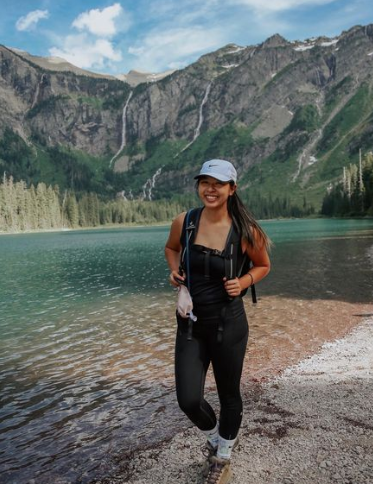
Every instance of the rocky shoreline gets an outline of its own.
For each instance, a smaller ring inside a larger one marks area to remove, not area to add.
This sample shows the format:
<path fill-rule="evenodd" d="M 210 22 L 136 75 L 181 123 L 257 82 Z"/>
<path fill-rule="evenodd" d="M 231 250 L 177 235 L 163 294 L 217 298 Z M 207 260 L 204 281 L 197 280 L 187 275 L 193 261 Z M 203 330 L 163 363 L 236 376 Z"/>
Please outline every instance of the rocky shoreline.
<path fill-rule="evenodd" d="M 332 343 L 325 344 L 317 354 L 284 371 L 282 375 L 262 384 L 254 384 L 245 390 L 244 415 L 240 435 L 240 443 L 232 458 L 234 477 L 232 483 L 257 484 L 373 484 L 373 452 L 372 385 L 373 355 L 373 319 L 366 320 L 345 337 Z M 119 475 L 98 481 L 102 484 L 120 483 L 137 484 L 202 484 L 201 474 L 203 438 L 196 428 L 188 428 L 157 447 L 121 456 L 122 467 Z"/>

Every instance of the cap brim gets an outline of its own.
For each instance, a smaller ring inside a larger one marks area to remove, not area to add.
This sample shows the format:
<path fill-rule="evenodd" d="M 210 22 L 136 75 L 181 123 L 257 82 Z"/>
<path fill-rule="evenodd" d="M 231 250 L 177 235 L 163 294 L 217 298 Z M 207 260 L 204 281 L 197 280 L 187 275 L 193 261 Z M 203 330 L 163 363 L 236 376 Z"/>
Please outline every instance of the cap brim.
<path fill-rule="evenodd" d="M 223 182 L 226 182 L 235 181 L 230 178 L 221 174 L 217 173 L 209 172 L 210 173 L 203 174 L 203 173 L 198 175 L 194 177 L 194 179 L 198 179 L 202 177 L 211 177 Z"/>

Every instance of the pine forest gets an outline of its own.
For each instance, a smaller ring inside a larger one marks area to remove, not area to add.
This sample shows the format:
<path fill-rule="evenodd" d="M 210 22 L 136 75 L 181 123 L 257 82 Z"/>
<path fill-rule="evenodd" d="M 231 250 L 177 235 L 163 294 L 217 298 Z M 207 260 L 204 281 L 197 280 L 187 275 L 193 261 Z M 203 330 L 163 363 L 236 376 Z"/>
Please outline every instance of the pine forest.
<path fill-rule="evenodd" d="M 39 182 L 35 188 L 33 184 L 28 188 L 24 181 L 14 182 L 12 177 L 7 178 L 4 174 L 0 188 L 0 232 L 17 232 L 41 230 L 57 230 L 65 228 L 71 228 L 96 227 L 101 225 L 154 223 L 169 221 L 183 209 L 177 202 L 152 201 L 130 201 L 119 199 L 112 201 L 101 201 L 95 193 L 83 193 L 78 200 L 76 194 L 72 191 L 66 191 L 61 195 L 58 186 L 53 187 Z"/>
<path fill-rule="evenodd" d="M 363 156 L 360 149 L 358 164 L 351 164 L 347 167 L 343 167 L 343 175 L 341 181 L 329 189 L 323 201 L 321 214 L 327 216 L 373 216 L 373 153 L 369 152 Z"/>
<path fill-rule="evenodd" d="M 48 186 L 42 182 L 28 187 L 25 181 L 14 182 L 13 177 L 8 177 L 4 174 L 0 187 L 0 232 L 18 232 L 44 230 L 55 230 L 104 226 L 149 224 L 169 222 L 180 212 L 198 204 L 195 194 L 181 196 L 177 199 L 148 201 L 144 200 L 127 200 L 119 197 L 114 200 L 104 200 L 95 193 L 65 190 L 61 194 L 58 186 Z M 360 152 L 359 163 L 345 167 L 340 181 L 328 189 L 323 201 L 320 215 L 329 216 L 373 216 L 373 153 L 369 152 L 363 157 Z M 250 195 L 240 192 L 241 198 L 257 218 L 266 219 L 285 217 L 305 217 L 317 215 L 313 205 L 308 203 L 304 196 L 302 207 L 294 204 L 286 197 L 280 198 L 262 197 L 259 191 L 253 190 Z"/>

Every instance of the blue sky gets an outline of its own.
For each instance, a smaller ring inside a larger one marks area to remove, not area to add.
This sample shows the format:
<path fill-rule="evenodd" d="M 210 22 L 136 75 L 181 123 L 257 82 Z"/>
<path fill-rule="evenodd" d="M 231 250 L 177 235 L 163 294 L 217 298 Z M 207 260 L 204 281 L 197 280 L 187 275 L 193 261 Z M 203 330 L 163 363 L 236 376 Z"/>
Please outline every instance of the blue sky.
<path fill-rule="evenodd" d="M 63 57 L 77 66 L 93 71 L 116 74 L 125 73 L 132 69 L 155 72 L 184 67 L 205 53 L 213 51 L 229 43 L 235 43 L 242 46 L 258 44 L 277 32 L 289 40 L 303 40 L 310 37 L 322 35 L 333 37 L 355 25 L 366 25 L 373 22 L 373 2 L 368 0 L 138 0 L 1 0 L 0 44 L 25 50 L 34 55 Z"/>

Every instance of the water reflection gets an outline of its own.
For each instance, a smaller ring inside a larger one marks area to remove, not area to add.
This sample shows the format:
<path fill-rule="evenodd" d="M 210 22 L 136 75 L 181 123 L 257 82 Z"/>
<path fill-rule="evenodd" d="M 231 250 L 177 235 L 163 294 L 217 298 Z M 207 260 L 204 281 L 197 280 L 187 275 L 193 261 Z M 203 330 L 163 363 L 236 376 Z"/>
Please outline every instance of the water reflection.
<path fill-rule="evenodd" d="M 261 284 L 260 289 L 265 294 L 280 295 L 287 298 L 304 299 L 320 299 L 367 303 L 373 302 L 373 261 L 372 257 L 373 235 L 368 234 L 360 239 L 355 237 L 327 238 L 320 240 L 300 241 L 295 245 L 289 242 L 278 244 L 272 253 L 272 267 L 271 276 Z"/>
<path fill-rule="evenodd" d="M 167 268 L 163 258 L 163 248 L 168 228 L 151 228 L 0 237 L 0 261 L 2 272 L 0 283 L 0 391 L 0 482 L 24 482 L 35 477 L 40 484 L 56 481 L 60 483 L 87 482 L 95 476 L 107 473 L 119 448 L 125 450 L 144 442 L 156 441 L 186 422 L 176 406 L 173 385 L 173 360 L 175 295 L 167 282 Z M 269 278 L 258 286 L 259 304 L 255 308 L 246 297 L 251 334 L 244 383 L 276 372 L 317 348 L 320 343 L 343 333 L 365 314 L 372 313 L 373 222 L 325 221 L 285 221 L 267 223 L 266 228 L 276 244 L 272 254 L 273 269 Z"/>

